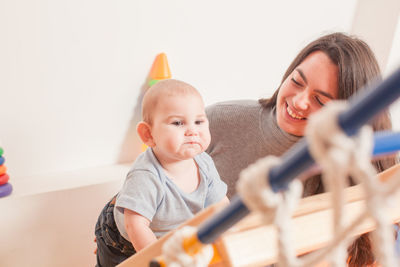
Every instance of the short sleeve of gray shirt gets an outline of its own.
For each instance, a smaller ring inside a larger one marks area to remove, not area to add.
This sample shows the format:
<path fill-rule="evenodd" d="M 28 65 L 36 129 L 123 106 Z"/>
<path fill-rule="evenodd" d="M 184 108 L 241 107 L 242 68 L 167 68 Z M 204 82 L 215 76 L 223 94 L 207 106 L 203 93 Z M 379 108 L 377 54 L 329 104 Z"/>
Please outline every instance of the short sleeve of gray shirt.
<path fill-rule="evenodd" d="M 129 238 L 125 230 L 123 213 L 125 208 L 134 211 L 147 218 L 150 222 L 150 227 L 155 234 L 157 238 L 163 235 L 167 232 L 177 227 L 182 223 L 192 217 L 199 211 L 209 206 L 222 200 L 227 191 L 227 186 L 220 178 L 215 166 L 210 156 L 206 153 L 202 153 L 196 156 L 195 160 L 198 166 L 200 175 L 200 182 L 198 188 L 194 191 L 190 193 L 186 193 L 176 186 L 174 182 L 167 177 L 163 169 L 154 155 L 151 149 L 149 148 L 137 158 L 132 168 L 128 174 L 124 184 L 117 197 L 116 205 L 114 209 L 114 216 L 118 229 L 123 237 L 129 241 Z"/>

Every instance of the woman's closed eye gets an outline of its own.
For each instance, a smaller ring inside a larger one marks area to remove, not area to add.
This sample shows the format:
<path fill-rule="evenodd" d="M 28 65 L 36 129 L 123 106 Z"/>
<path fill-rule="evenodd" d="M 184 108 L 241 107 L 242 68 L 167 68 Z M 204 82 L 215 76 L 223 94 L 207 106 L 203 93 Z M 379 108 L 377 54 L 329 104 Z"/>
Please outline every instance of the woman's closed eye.
<path fill-rule="evenodd" d="M 323 102 L 323 101 L 319 96 L 315 96 L 315 99 L 317 103 L 321 106 L 325 106 L 325 105 L 327 101 Z"/>
<path fill-rule="evenodd" d="M 292 79 L 290 80 L 298 86 L 303 86 L 301 83 L 294 78 L 290 78 Z"/>

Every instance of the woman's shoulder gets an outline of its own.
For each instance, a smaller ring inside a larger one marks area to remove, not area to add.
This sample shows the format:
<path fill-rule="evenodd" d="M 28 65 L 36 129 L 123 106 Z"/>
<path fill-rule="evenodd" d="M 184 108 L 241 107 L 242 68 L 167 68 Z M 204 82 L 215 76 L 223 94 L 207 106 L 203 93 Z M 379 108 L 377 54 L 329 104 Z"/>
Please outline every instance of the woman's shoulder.
<path fill-rule="evenodd" d="M 217 120 L 220 118 L 224 119 L 225 117 L 232 118 L 241 117 L 256 116 L 263 107 L 260 104 L 257 100 L 233 100 L 231 101 L 219 102 L 211 105 L 206 108 L 206 113 L 209 119 L 213 120 Z"/>
<path fill-rule="evenodd" d="M 255 119 L 258 117 L 263 109 L 263 106 L 256 100 L 231 100 L 233 101 L 228 101 L 216 103 L 207 107 L 206 111 L 208 119 L 212 122 L 217 122 L 221 120 L 225 121 L 227 119 L 239 120 Z"/>
<path fill-rule="evenodd" d="M 205 109 L 209 110 L 220 109 L 227 109 L 225 108 L 234 109 L 248 109 L 255 108 L 257 109 L 261 107 L 261 106 L 257 100 L 252 100 L 248 99 L 246 100 L 234 100 L 219 102 L 210 105 Z"/>

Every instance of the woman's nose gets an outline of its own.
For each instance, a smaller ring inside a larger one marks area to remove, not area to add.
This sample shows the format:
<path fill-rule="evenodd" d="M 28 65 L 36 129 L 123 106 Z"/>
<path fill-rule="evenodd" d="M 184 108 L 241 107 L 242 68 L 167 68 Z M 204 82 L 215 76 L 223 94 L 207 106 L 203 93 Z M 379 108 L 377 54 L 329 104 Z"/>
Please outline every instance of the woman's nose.
<path fill-rule="evenodd" d="M 301 110 L 308 110 L 310 106 L 310 101 L 309 96 L 306 90 L 303 91 L 297 94 L 293 97 L 293 104 L 296 109 Z"/>

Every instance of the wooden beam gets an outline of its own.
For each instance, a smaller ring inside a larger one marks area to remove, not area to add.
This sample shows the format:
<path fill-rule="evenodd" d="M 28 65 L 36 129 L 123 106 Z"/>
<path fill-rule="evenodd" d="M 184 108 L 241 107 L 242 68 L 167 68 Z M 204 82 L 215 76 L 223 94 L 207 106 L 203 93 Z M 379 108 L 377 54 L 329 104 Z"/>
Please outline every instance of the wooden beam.
<path fill-rule="evenodd" d="M 277 233 L 274 225 L 264 225 L 259 214 L 251 214 L 236 225 L 231 231 L 224 234 L 221 238 L 219 247 L 226 260 L 225 266 L 243 267 L 248 266 L 258 266 L 267 265 L 276 262 L 277 256 Z M 325 247 L 332 238 L 333 220 L 333 213 L 331 206 L 330 193 L 325 193 L 302 199 L 293 217 L 293 230 L 295 247 L 298 255 L 310 252 Z M 363 191 L 361 185 L 345 188 L 346 204 L 344 209 L 345 223 L 346 225 L 358 217 L 366 208 Z M 372 231 L 375 227 L 375 222 L 370 218 L 360 223 L 352 233 L 352 236 L 356 236 Z M 382 181 L 386 181 L 397 172 L 397 177 L 400 177 L 400 163 L 377 175 Z M 400 222 L 400 205 L 394 205 L 390 207 L 384 207 L 390 215 L 393 223 Z M 397 194 L 393 203 L 400 203 L 400 194 Z"/>
<path fill-rule="evenodd" d="M 162 254 L 161 248 L 164 243 L 175 231 L 171 231 L 155 242 L 137 253 L 120 264 L 119 263 L 118 267 L 131 267 L 142 266 L 144 267 L 149 266 L 150 261 L 155 258 Z M 181 225 L 178 229 L 182 228 L 184 226 L 197 226 L 205 220 L 222 209 L 225 206 L 221 204 L 215 204 L 205 209 L 200 212 L 194 217 Z"/>

